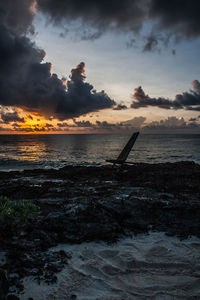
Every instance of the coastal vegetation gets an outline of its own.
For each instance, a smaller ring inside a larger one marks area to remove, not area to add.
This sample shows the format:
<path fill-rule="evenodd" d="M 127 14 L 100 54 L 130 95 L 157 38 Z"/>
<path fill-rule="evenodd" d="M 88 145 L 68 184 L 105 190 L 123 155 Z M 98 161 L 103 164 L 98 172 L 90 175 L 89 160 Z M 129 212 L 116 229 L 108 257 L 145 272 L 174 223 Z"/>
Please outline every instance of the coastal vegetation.
<path fill-rule="evenodd" d="M 29 222 L 33 219 L 34 219 L 39 215 L 40 211 L 39 207 L 31 202 L 30 200 L 22 200 L 14 201 L 9 199 L 9 198 L 2 196 L 0 196 L 0 221 L 1 227 L 4 227 L 11 230 L 11 232 L 20 230 L 27 226 Z"/>

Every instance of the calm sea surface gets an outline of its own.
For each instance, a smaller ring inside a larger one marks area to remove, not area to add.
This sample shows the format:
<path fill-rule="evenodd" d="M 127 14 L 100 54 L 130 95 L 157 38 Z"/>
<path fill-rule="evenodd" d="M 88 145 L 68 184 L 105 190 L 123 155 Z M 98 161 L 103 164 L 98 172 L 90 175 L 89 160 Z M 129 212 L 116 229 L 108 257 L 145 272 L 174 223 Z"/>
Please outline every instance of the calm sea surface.
<path fill-rule="evenodd" d="M 92 135 L 0 135 L 0 170 L 18 170 L 34 168 L 59 168 L 71 164 L 80 164 L 84 165 L 93 164 L 105 164 L 105 159 L 112 159 L 116 158 L 123 147 L 129 139 L 129 135 Z M 128 160 L 135 162 L 157 163 L 158 162 L 172 162 L 184 160 L 194 161 L 200 164 L 200 135 L 150 135 L 140 134 L 133 149 L 130 154 Z"/>

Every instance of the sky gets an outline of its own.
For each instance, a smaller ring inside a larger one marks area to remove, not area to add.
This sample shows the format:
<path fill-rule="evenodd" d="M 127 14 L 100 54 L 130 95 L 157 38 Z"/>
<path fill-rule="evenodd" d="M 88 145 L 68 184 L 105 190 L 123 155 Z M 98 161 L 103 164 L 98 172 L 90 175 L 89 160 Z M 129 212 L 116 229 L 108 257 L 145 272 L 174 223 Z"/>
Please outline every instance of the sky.
<path fill-rule="evenodd" d="M 168 1 L 160 0 L 114 0 L 81 0 L 0 0 L 0 134 L 37 133 L 124 133 L 136 130 L 140 130 L 146 133 L 200 133 L 200 21 L 198 13 L 200 6 L 199 0 L 172 0 Z"/>

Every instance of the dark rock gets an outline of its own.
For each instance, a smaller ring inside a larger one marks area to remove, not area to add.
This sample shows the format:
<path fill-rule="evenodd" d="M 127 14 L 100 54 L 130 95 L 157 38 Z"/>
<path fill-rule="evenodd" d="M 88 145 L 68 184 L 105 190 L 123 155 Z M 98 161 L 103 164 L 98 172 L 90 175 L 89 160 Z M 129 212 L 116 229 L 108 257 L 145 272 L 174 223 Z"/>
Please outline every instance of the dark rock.
<path fill-rule="evenodd" d="M 15 295 L 11 294 L 9 294 L 6 299 L 7 300 L 20 300 L 20 298 Z"/>
<path fill-rule="evenodd" d="M 7 276 L 6 271 L 2 269 L 0 269 L 0 300 L 4 300 L 6 295 L 7 295 L 9 287 L 9 282 Z"/>

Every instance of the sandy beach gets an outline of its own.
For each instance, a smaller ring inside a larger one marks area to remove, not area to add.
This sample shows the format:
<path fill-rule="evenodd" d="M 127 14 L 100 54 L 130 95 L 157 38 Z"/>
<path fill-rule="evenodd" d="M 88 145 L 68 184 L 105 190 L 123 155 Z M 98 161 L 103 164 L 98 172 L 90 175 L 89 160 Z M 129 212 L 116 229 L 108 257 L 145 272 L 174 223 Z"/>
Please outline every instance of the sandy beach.
<path fill-rule="evenodd" d="M 20 297 L 21 300 L 32 298 L 40 300 L 67 299 L 95 300 L 128 299 L 130 300 L 143 299 L 169 300 L 174 299 L 178 300 L 183 299 L 199 299 L 200 295 L 200 266 L 199 262 L 200 254 L 200 239 L 195 237 L 191 237 L 183 241 L 175 237 L 167 237 L 162 233 L 152 233 L 148 234 L 141 234 L 137 237 L 120 239 L 120 241 L 111 245 L 102 242 L 98 243 L 91 242 L 78 245 L 59 245 L 49 251 L 63 250 L 70 253 L 71 257 L 68 263 L 58 275 L 58 279 L 57 283 L 50 286 L 44 283 L 38 285 L 31 276 L 24 279 L 24 284 L 25 288 L 24 292 Z"/>

